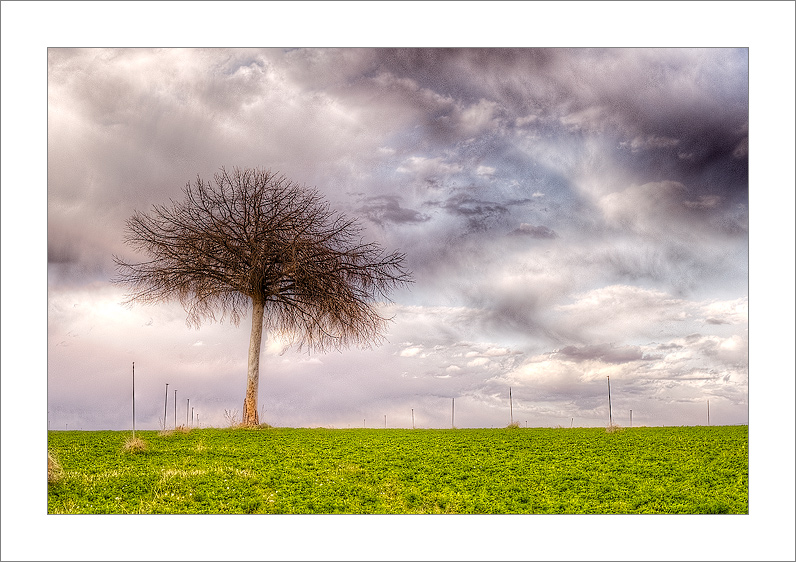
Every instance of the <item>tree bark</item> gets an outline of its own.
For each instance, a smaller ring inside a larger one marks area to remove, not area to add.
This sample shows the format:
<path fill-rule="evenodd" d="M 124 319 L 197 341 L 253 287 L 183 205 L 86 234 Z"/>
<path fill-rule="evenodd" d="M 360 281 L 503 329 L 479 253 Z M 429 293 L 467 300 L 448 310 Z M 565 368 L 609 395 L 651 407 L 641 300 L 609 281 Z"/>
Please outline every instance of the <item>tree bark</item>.
<path fill-rule="evenodd" d="M 259 362 L 263 328 L 264 312 L 264 304 L 253 298 L 252 325 L 248 358 L 248 365 L 247 388 L 243 406 L 243 415 L 242 424 L 248 426 L 254 426 L 259 424 L 257 408 L 259 373 Z"/>

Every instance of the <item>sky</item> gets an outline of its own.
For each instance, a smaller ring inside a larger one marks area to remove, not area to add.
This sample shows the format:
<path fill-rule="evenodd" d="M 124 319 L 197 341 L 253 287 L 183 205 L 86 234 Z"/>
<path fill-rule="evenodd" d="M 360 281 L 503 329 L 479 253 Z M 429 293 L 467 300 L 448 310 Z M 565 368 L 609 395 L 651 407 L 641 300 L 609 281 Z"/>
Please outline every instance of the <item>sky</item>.
<path fill-rule="evenodd" d="M 738 424 L 748 423 L 749 129 L 749 52 L 747 48 L 287 49 L 98 49 L 50 48 L 47 53 L 47 409 L 50 429 L 130 429 L 132 366 L 135 361 L 136 428 L 149 429 L 179 425 L 223 426 L 243 409 L 250 324 L 210 323 L 191 329 L 179 303 L 124 306 L 125 288 L 113 284 L 115 256 L 144 261 L 122 242 L 126 218 L 181 197 L 184 186 L 198 177 L 209 180 L 222 167 L 262 167 L 319 190 L 338 211 L 360 220 L 365 238 L 404 253 L 415 282 L 379 308 L 393 319 L 380 346 L 319 354 L 285 348 L 277 334 L 264 335 L 259 396 L 260 419 L 274 426 L 327 427 L 413 427 L 449 428 L 455 400 L 455 427 L 503 427 L 514 421 L 529 427 L 630 425 L 658 426 L 707 424 Z"/>
<path fill-rule="evenodd" d="M 122 545 L 132 558 L 253 559 L 546 559 L 793 559 L 794 299 L 794 4 L 759 2 L 625 3 L 451 2 L 187 3 L 2 3 L 2 191 L 2 355 L 2 553 L 4 558 L 105 560 Z M 417 282 L 393 297 L 387 342 L 378 348 L 306 357 L 271 343 L 263 357 L 260 404 L 273 425 L 373 426 L 409 427 L 412 408 L 418 427 L 449 427 L 449 399 L 456 398 L 456 426 L 506 426 L 510 386 L 516 421 L 540 426 L 607 425 L 607 375 L 617 423 L 651 424 L 704 424 L 708 398 L 712 423 L 750 423 L 750 515 L 741 517 L 596 518 L 535 516 L 268 518 L 265 544 L 251 542 L 263 533 L 263 518 L 158 518 L 48 517 L 42 467 L 47 428 L 130 428 L 130 366 L 136 362 L 137 427 L 158 427 L 166 383 L 178 391 L 179 420 L 189 397 L 202 425 L 224 424 L 223 411 L 242 405 L 248 327 L 210 324 L 191 331 L 179 306 L 121 308 L 110 255 L 128 251 L 121 243 L 124 221 L 135 211 L 179 196 L 186 182 L 233 165 L 270 167 L 324 192 L 335 207 L 361 219 L 369 237 L 406 254 Z M 50 51 L 52 47 L 122 46 L 393 46 L 644 47 L 630 50 L 410 53 L 378 51 Z M 26 541 L 30 527 L 44 531 L 49 541 Z"/>

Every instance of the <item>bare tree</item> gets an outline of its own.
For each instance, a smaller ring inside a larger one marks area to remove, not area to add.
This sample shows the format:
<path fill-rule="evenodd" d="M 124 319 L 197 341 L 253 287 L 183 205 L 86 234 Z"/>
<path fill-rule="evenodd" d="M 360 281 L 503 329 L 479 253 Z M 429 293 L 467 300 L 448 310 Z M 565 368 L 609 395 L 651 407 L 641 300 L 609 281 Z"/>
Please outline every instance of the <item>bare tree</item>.
<path fill-rule="evenodd" d="M 246 393 L 243 406 L 243 425 L 258 425 L 257 407 L 260 351 L 263 329 L 275 331 L 300 348 L 322 351 L 357 344 L 365 346 L 380 342 L 388 319 L 377 313 L 378 301 L 396 287 L 413 281 L 404 267 L 405 254 L 395 252 L 388 254 L 376 243 L 363 243 L 360 223 L 334 211 L 316 190 L 301 186 L 270 170 L 234 168 L 230 174 L 223 168 L 214 177 L 214 184 L 198 179 L 185 187 L 185 201 L 166 206 L 155 205 L 149 215 L 136 211 L 126 224 L 125 242 L 134 249 L 147 254 L 149 260 L 131 264 L 114 255 L 119 274 L 115 281 L 131 288 L 127 302 L 158 303 L 177 298 L 187 311 L 187 324 L 198 328 L 203 320 L 223 321 L 226 316 L 237 326 L 250 308 L 252 313 Z"/>

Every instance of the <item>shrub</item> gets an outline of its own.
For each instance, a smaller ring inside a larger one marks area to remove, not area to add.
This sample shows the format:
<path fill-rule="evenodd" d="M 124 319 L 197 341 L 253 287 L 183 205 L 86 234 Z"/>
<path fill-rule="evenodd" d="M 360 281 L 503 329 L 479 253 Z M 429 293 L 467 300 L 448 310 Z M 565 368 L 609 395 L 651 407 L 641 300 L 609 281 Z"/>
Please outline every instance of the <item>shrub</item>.
<path fill-rule="evenodd" d="M 130 437 L 124 444 L 123 448 L 125 452 L 133 453 L 144 452 L 147 448 L 146 442 L 139 438 L 134 438 Z"/>
<path fill-rule="evenodd" d="M 238 410 L 230 410 L 224 409 L 224 416 L 227 423 L 228 427 L 236 427 L 239 425 L 238 418 Z"/>
<path fill-rule="evenodd" d="M 52 455 L 48 450 L 48 483 L 56 483 L 60 481 L 63 477 L 63 470 L 59 463 Z"/>

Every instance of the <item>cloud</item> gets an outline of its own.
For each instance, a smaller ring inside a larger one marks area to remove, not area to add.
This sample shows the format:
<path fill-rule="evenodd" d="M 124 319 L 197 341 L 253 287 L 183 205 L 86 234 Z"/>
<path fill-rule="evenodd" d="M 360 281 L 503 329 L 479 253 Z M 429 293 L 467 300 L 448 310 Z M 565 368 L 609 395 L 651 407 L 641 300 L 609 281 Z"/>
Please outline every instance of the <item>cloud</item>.
<path fill-rule="evenodd" d="M 645 150 L 668 148 L 676 146 L 680 143 L 679 139 L 653 135 L 649 135 L 644 138 L 640 137 L 636 137 L 631 141 L 624 141 L 619 145 L 621 146 L 630 148 L 632 152 L 637 152 Z"/>
<path fill-rule="evenodd" d="M 729 301 L 714 301 L 707 304 L 702 307 L 702 312 L 706 318 L 705 321 L 710 324 L 721 325 L 719 324 L 735 325 L 739 324 L 743 325 L 748 323 L 748 298 L 742 298 Z"/>
<path fill-rule="evenodd" d="M 415 346 L 411 347 L 408 347 L 400 351 L 399 354 L 402 357 L 414 357 L 422 352 L 422 346 Z"/>
<path fill-rule="evenodd" d="M 457 121 L 456 126 L 462 136 L 467 137 L 472 137 L 486 131 L 493 131 L 502 127 L 502 123 L 499 116 L 501 106 L 496 102 L 485 99 L 480 99 L 477 103 L 465 108 L 461 109 L 456 118 Z"/>
<path fill-rule="evenodd" d="M 561 314 L 556 316 L 563 332 L 576 341 L 595 339 L 611 341 L 622 338 L 634 337 L 658 337 L 662 334 L 669 334 L 680 330 L 679 325 L 693 319 L 693 308 L 691 304 L 681 299 L 674 298 L 664 292 L 625 285 L 612 285 L 573 295 L 574 303 L 555 305 L 554 310 Z"/>
<path fill-rule="evenodd" d="M 644 359 L 644 354 L 638 346 L 617 346 L 606 344 L 598 344 L 600 345 L 574 346 L 567 346 L 555 352 L 563 359 L 579 362 L 597 360 L 607 363 L 627 363 Z"/>
<path fill-rule="evenodd" d="M 475 230 L 482 230 L 487 229 L 492 222 L 499 217 L 508 213 L 508 207 L 501 203 L 479 199 L 465 193 L 460 193 L 450 197 L 444 201 L 435 204 L 453 215 L 466 218 L 470 229 Z M 429 207 L 436 203 L 428 203 Z"/>
<path fill-rule="evenodd" d="M 631 229 L 636 232 L 644 234 L 652 231 L 656 234 L 667 228 L 671 219 L 675 219 L 678 223 L 682 221 L 681 215 L 685 213 L 684 200 L 687 196 L 685 186 L 679 182 L 669 181 L 648 183 L 638 186 L 631 186 L 621 191 L 611 193 L 602 197 L 599 202 L 607 223 L 616 228 Z"/>
<path fill-rule="evenodd" d="M 427 158 L 420 156 L 413 156 L 405 160 L 402 165 L 397 168 L 398 172 L 415 176 L 416 179 L 426 184 L 434 186 L 442 178 L 461 172 L 463 168 L 460 164 L 446 162 L 443 157 Z"/>
<path fill-rule="evenodd" d="M 494 176 L 496 169 L 493 167 L 480 165 L 476 170 L 476 175 L 481 176 L 489 177 Z"/>
<path fill-rule="evenodd" d="M 366 198 L 363 205 L 355 210 L 361 215 L 378 224 L 393 223 L 405 224 L 410 223 L 421 223 L 430 220 L 429 216 L 414 210 L 405 208 L 401 206 L 401 198 L 397 196 L 379 196 Z"/>
<path fill-rule="evenodd" d="M 623 190 L 610 193 L 601 197 L 598 202 L 608 226 L 646 236 L 664 236 L 668 239 L 689 242 L 699 235 L 719 236 L 746 233 L 746 226 L 734 216 L 734 210 L 725 206 L 725 199 L 719 195 L 694 195 L 682 183 L 673 181 L 663 181 L 629 186 Z"/>
<path fill-rule="evenodd" d="M 547 227 L 542 225 L 536 226 L 526 223 L 522 223 L 518 228 L 510 232 L 511 235 L 524 235 L 532 238 L 545 239 L 551 239 L 559 237 L 555 232 Z"/>

